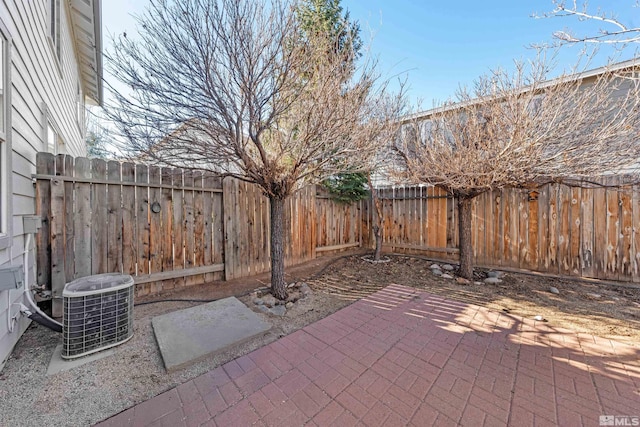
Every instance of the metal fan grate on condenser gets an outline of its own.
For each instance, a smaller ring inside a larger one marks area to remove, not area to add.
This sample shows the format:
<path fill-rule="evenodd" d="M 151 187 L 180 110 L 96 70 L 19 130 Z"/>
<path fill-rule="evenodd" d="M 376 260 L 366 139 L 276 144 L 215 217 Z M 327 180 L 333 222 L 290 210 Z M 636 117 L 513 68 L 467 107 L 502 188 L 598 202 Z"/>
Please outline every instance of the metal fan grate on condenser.
<path fill-rule="evenodd" d="M 109 273 L 84 277 L 68 283 L 63 290 L 63 347 L 61 356 L 65 359 L 71 359 L 83 356 L 109 348 L 124 343 L 133 336 L 133 316 L 134 282 L 132 277 L 127 275 Z"/>

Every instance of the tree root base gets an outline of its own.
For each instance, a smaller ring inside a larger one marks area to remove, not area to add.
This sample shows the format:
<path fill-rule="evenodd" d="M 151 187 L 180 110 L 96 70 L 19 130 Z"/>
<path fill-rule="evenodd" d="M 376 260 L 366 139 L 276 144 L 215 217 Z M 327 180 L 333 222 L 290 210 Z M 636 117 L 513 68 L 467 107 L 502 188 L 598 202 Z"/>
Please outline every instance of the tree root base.
<path fill-rule="evenodd" d="M 391 260 L 392 259 L 387 256 L 383 256 L 380 260 L 374 260 L 372 255 L 366 255 L 361 257 L 362 260 L 371 263 L 375 264 L 382 263 L 387 263 L 391 261 Z"/>

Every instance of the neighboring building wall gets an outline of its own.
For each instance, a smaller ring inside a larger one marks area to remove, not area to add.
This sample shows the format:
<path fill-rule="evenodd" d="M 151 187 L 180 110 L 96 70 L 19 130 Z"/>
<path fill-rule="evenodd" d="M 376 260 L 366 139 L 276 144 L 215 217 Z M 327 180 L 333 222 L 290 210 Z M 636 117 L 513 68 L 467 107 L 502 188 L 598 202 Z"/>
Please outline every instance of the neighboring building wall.
<path fill-rule="evenodd" d="M 68 2 L 64 0 L 41 0 L 35 1 L 9 0 L 0 3 L 0 31 L 8 41 L 9 53 L 7 87 L 9 120 L 5 140 L 0 140 L 0 181 L 3 185 L 0 206 L 0 216 L 7 220 L 0 236 L 0 266 L 22 265 L 25 242 L 23 230 L 23 216 L 35 214 L 35 191 L 31 175 L 35 172 L 36 153 L 40 151 L 53 151 L 79 156 L 86 155 L 84 140 L 84 97 L 81 91 L 80 76 L 70 21 L 70 12 Z M 20 336 L 28 325 L 28 320 L 21 316 L 13 331 L 9 332 L 9 317 L 18 312 L 18 307 L 12 304 L 23 300 L 22 290 L 0 291 L 0 370 Z M 29 249 L 28 285 L 33 285 L 35 276 L 33 239 Z M 57 10 L 61 13 L 53 20 L 58 23 L 58 30 L 51 28 L 52 15 Z"/>

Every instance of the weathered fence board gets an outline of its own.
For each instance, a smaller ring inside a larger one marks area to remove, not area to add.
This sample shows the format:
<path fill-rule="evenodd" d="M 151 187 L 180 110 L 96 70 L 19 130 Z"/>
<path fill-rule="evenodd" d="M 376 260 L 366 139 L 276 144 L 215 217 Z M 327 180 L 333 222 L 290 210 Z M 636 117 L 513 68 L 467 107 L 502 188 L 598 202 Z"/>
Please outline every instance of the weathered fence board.
<path fill-rule="evenodd" d="M 164 167 L 161 174 L 161 182 L 164 187 L 161 190 L 160 201 L 161 229 L 158 231 L 161 233 L 162 247 L 161 268 L 163 272 L 168 272 L 173 271 L 174 259 L 174 250 L 173 246 L 175 229 L 174 221 L 173 200 L 173 170 Z M 163 284 L 163 288 L 168 290 L 176 287 L 176 280 L 165 280 Z"/>
<path fill-rule="evenodd" d="M 65 235 L 64 233 L 65 243 L 64 245 L 65 249 L 65 281 L 69 282 L 73 280 L 75 275 L 74 266 L 73 262 L 75 258 L 74 248 L 75 232 L 73 225 L 74 220 L 73 211 L 73 206 L 74 202 L 73 197 L 65 197 Z M 73 158 L 70 156 L 64 156 L 64 169 L 67 174 L 73 174 Z M 64 186 L 65 195 L 72 194 L 73 190 L 73 182 L 65 181 Z"/>
<path fill-rule="evenodd" d="M 194 267 L 195 257 L 195 238 L 194 234 L 195 230 L 194 209 L 194 197 L 192 188 L 194 187 L 194 172 L 186 169 L 183 176 L 183 183 L 185 187 L 190 189 L 184 189 L 183 196 L 184 222 L 180 225 L 183 226 L 184 248 L 185 260 L 184 269 L 191 269 Z M 188 278 L 185 278 L 185 285 L 189 285 L 193 283 Z"/>
<path fill-rule="evenodd" d="M 538 209 L 537 213 L 539 230 L 538 235 L 538 254 L 539 261 L 536 269 L 540 271 L 547 271 L 550 265 L 549 250 L 548 252 L 549 242 L 549 189 L 547 185 L 537 190 L 538 205 Z"/>
<path fill-rule="evenodd" d="M 594 273 L 594 260 L 593 256 L 594 252 L 594 202 L 593 198 L 594 190 L 590 188 L 583 188 L 581 192 L 580 204 L 581 214 L 580 256 L 580 265 L 582 277 L 593 277 Z"/>
<path fill-rule="evenodd" d="M 605 275 L 605 279 L 616 280 L 619 278 L 618 262 L 619 254 L 618 248 L 619 228 L 619 197 L 617 189 L 613 187 L 606 187 L 607 219 L 607 233 Z M 606 181 L 607 186 L 616 184 L 613 178 L 607 178 Z"/>
<path fill-rule="evenodd" d="M 65 213 L 65 205 L 64 182 L 60 180 L 53 180 L 51 184 L 51 196 L 52 204 L 50 220 L 51 232 L 51 287 L 53 299 L 52 310 L 53 315 L 57 317 L 62 317 L 62 293 L 66 282 L 65 271 L 65 249 L 64 228 L 66 223 L 64 215 Z M 64 156 L 60 155 L 57 160 L 55 169 L 57 175 L 64 175 Z"/>
<path fill-rule="evenodd" d="M 206 241 L 205 230 L 206 230 L 205 223 L 211 222 L 205 218 L 204 211 L 205 202 L 204 197 L 204 193 L 201 191 L 194 191 L 194 267 L 200 267 L 204 265 L 205 252 L 207 252 L 210 248 Z M 196 172 L 194 179 L 194 188 L 202 188 L 204 178 L 202 173 Z M 197 275 L 195 276 L 190 276 L 188 279 L 189 284 L 204 283 L 204 275 Z"/>
<path fill-rule="evenodd" d="M 107 185 L 101 183 L 92 185 L 92 228 L 93 232 L 92 251 L 91 257 L 92 263 L 92 274 L 96 274 L 108 271 L 108 227 L 103 226 L 108 224 L 108 213 L 106 208 L 107 200 Z M 102 181 L 106 181 L 106 161 L 99 159 L 92 159 L 92 178 Z M 100 226 L 95 225 L 100 224 Z"/>
<path fill-rule="evenodd" d="M 171 229 L 162 230 L 162 211 L 160 203 L 161 199 L 160 195 L 161 191 L 159 187 L 149 187 L 148 194 L 149 199 L 147 208 L 149 212 L 149 272 L 158 272 L 162 271 L 162 250 L 163 232 Z M 159 167 L 150 166 L 148 171 L 149 173 L 149 184 L 161 185 L 161 171 Z"/>
<path fill-rule="evenodd" d="M 632 265 L 632 259 L 633 255 L 632 250 L 633 225 L 632 218 L 632 197 L 630 193 L 626 191 L 620 191 L 620 207 L 621 211 L 620 220 L 621 225 L 620 230 L 621 237 L 619 240 L 620 263 L 618 267 L 620 277 L 632 277 L 633 272 Z"/>
<path fill-rule="evenodd" d="M 142 275 L 149 274 L 149 242 L 150 236 L 148 212 L 148 187 L 144 186 L 148 181 L 148 166 L 144 165 L 136 165 L 135 176 L 136 174 L 136 212 L 137 234 L 137 275 Z"/>
<path fill-rule="evenodd" d="M 37 262 L 37 281 L 38 285 L 44 285 L 50 289 L 51 265 L 51 250 L 50 233 L 51 229 L 49 220 L 51 216 L 51 180 L 38 181 L 36 188 L 36 214 L 42 218 L 42 226 L 36 237 L 37 254 L 36 258 Z M 36 168 L 39 173 L 51 176 L 55 174 L 55 163 L 50 160 L 52 155 L 46 155 L 42 153 L 38 153 L 36 157 Z M 90 243 L 90 238 L 86 240 Z"/>
<path fill-rule="evenodd" d="M 92 237 L 91 195 L 91 186 L 80 182 L 73 183 L 76 202 L 74 219 L 75 239 L 74 245 L 75 253 L 85 255 L 91 253 Z M 74 259 L 75 266 L 74 271 L 74 279 L 86 276 L 91 274 L 91 257 L 85 256 L 76 256 Z M 91 160 L 84 158 L 77 158 L 75 164 L 75 176 L 79 179 L 91 179 Z M 46 185 L 46 182 L 38 181 L 38 186 L 42 185 Z M 127 212 L 123 209 L 123 215 Z M 134 238 L 131 242 L 135 242 Z"/>
<path fill-rule="evenodd" d="M 558 266 L 560 275 L 570 275 L 569 243 L 570 235 L 570 199 L 571 193 L 569 187 L 561 185 L 559 189 L 558 198 L 558 222 L 559 226 L 558 241 Z"/>
<path fill-rule="evenodd" d="M 184 222 L 184 212 L 183 191 L 174 189 L 172 193 L 173 217 L 172 226 L 173 224 L 173 235 L 172 239 L 173 249 L 173 257 L 172 261 L 174 270 L 180 270 L 185 269 L 185 251 L 183 226 Z M 181 169 L 175 169 L 171 172 L 172 178 L 172 185 L 176 187 L 184 187 L 183 181 L 184 171 Z M 185 277 L 178 277 L 174 279 L 174 287 L 180 287 L 185 285 Z"/>
<path fill-rule="evenodd" d="M 122 255 L 123 251 L 122 238 L 123 227 L 122 224 L 122 186 L 110 184 L 107 188 L 108 208 L 107 206 L 108 222 L 108 242 L 107 265 L 107 271 L 122 271 Z M 121 180 L 121 165 L 119 162 L 111 161 L 107 163 L 107 180 L 116 182 Z M 72 194 L 68 191 L 67 194 Z"/>
<path fill-rule="evenodd" d="M 632 190 L 632 241 L 630 257 L 631 267 L 631 276 L 634 282 L 640 281 L 640 185 L 633 185 Z"/>
<path fill-rule="evenodd" d="M 138 238 L 137 233 L 137 227 L 134 227 L 136 215 L 135 192 L 135 165 L 131 163 L 123 163 L 121 168 L 123 185 L 122 188 L 122 213 L 123 239 L 122 248 L 123 264 L 123 273 L 136 275 L 137 245 Z M 81 159 L 76 159 L 76 168 L 78 164 Z"/>

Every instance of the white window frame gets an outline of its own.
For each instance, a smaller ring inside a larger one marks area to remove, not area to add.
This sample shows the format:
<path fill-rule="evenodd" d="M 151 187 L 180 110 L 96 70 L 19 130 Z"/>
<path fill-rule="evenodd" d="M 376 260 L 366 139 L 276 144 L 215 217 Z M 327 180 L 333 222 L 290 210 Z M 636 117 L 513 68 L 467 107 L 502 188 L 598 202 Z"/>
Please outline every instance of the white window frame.
<path fill-rule="evenodd" d="M 60 154 L 66 154 L 65 145 L 63 140 L 58 129 L 48 117 L 47 119 L 45 132 L 44 151 L 55 155 Z"/>
<path fill-rule="evenodd" d="M 42 123 L 44 124 L 42 131 L 42 147 L 41 151 L 56 155 L 59 154 L 66 154 L 66 148 L 65 143 L 59 128 L 54 120 L 46 103 L 42 104 L 43 119 Z M 51 144 L 51 136 L 53 136 L 53 144 Z"/>
<path fill-rule="evenodd" d="M 58 67 L 58 71 L 61 73 L 62 52 L 61 31 L 61 17 L 62 9 L 60 0 L 48 0 L 48 37 L 55 61 Z"/>
<path fill-rule="evenodd" d="M 2 73 L 2 85 L 3 91 L 2 104 L 3 114 L 1 120 L 3 125 L 0 131 L 0 250 L 10 246 L 12 241 L 12 172 L 11 119 L 11 47 L 12 41 L 7 28 L 0 18 L 0 36 L 3 40 L 3 49 L 0 50 Z"/>

